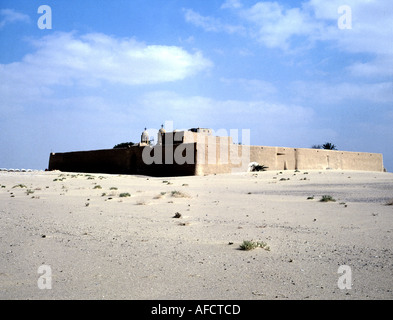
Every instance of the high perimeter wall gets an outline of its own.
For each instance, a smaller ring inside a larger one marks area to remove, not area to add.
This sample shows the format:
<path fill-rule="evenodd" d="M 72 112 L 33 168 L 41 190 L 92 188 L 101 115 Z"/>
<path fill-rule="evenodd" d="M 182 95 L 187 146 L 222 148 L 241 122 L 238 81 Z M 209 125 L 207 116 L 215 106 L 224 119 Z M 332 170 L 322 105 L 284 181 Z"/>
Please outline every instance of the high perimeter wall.
<path fill-rule="evenodd" d="M 245 172 L 251 162 L 256 162 L 269 168 L 266 170 L 322 170 L 327 169 L 346 170 L 373 171 L 382 172 L 384 171 L 382 154 L 340 151 L 317 149 L 288 148 L 280 147 L 252 146 L 235 145 L 226 139 L 221 139 L 215 144 L 197 144 L 197 153 L 198 151 L 196 173 L 198 175 L 221 173 Z"/>
<path fill-rule="evenodd" d="M 383 158 L 382 154 L 353 152 L 329 150 L 317 149 L 288 148 L 276 147 L 268 147 L 250 146 L 250 158 L 251 162 L 256 162 L 268 166 L 270 170 L 307 170 L 336 169 L 347 170 L 374 171 L 383 172 Z"/>
<path fill-rule="evenodd" d="M 384 171 L 382 154 L 338 151 L 318 149 L 310 149 L 238 145 L 233 143 L 231 137 L 223 137 L 207 136 L 194 143 L 188 143 L 188 140 L 192 141 L 194 137 L 185 135 L 181 138 L 185 143 L 170 144 L 159 146 L 135 146 L 130 148 L 61 153 L 51 153 L 49 163 L 49 170 L 58 170 L 68 172 L 102 173 L 117 174 L 136 174 L 154 176 L 180 176 L 246 172 L 251 162 L 255 162 L 268 167 L 268 170 L 315 170 L 332 169 L 370 171 Z"/>
<path fill-rule="evenodd" d="M 136 174 L 154 176 L 184 176 L 195 175 L 195 158 L 187 163 L 179 164 L 174 160 L 174 152 L 177 148 L 177 144 L 172 146 L 158 146 L 153 148 L 149 147 L 135 147 L 120 149 L 114 149 L 58 153 L 54 153 L 50 154 L 48 170 L 58 170 L 66 172 L 100 173 L 115 174 Z M 184 148 L 189 151 L 194 150 L 190 153 L 196 154 L 195 149 L 195 144 L 182 144 L 179 150 L 183 151 Z M 145 155 L 148 160 L 154 159 L 151 164 L 146 164 L 142 156 L 145 149 Z M 177 157 L 181 159 L 181 155 Z"/>

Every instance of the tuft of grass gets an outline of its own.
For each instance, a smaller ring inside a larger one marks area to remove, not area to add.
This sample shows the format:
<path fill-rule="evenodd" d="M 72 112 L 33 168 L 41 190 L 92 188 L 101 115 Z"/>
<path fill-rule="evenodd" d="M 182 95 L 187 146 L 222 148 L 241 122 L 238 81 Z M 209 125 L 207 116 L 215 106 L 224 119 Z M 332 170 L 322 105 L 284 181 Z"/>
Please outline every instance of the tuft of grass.
<path fill-rule="evenodd" d="M 36 191 L 29 189 L 26 191 L 26 195 L 29 195 L 34 193 Z"/>
<path fill-rule="evenodd" d="M 308 200 L 314 200 L 314 196 L 311 196 L 306 199 Z"/>
<path fill-rule="evenodd" d="M 250 169 L 251 172 L 254 172 L 265 171 L 270 167 L 264 166 L 266 165 L 253 164 Z"/>
<path fill-rule="evenodd" d="M 171 194 L 171 196 L 177 198 L 188 198 L 189 196 L 182 192 L 178 191 L 174 190 L 176 191 L 172 191 Z"/>
<path fill-rule="evenodd" d="M 110 190 L 118 190 L 118 188 L 116 187 L 111 187 Z"/>
<path fill-rule="evenodd" d="M 101 189 L 103 188 L 99 185 L 97 185 L 92 189 Z"/>
<path fill-rule="evenodd" d="M 258 247 L 264 249 L 268 251 L 270 251 L 270 247 L 264 242 L 256 242 L 252 241 L 244 240 L 242 244 L 240 245 L 240 249 L 245 251 L 249 251 L 258 248 Z"/>
<path fill-rule="evenodd" d="M 323 195 L 321 199 L 320 198 L 320 202 L 336 202 L 336 201 L 332 196 L 328 195 Z"/>
<path fill-rule="evenodd" d="M 131 194 L 127 193 L 122 193 L 118 196 L 122 198 L 125 197 L 131 197 Z"/>
<path fill-rule="evenodd" d="M 13 188 L 26 188 L 28 187 L 23 184 L 19 184 L 12 187 Z"/>
<path fill-rule="evenodd" d="M 182 217 L 182 215 L 178 212 L 177 211 L 173 217 L 174 218 L 178 219 Z"/>

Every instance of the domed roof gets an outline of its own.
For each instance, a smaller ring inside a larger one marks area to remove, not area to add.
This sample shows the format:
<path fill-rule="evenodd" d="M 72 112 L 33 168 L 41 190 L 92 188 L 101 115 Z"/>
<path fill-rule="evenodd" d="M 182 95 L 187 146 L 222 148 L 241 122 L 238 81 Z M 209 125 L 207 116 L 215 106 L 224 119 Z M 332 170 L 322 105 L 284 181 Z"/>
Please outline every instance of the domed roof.
<path fill-rule="evenodd" d="M 161 133 L 165 133 L 166 132 L 163 125 L 162 124 L 161 129 L 159 129 L 160 134 Z"/>
<path fill-rule="evenodd" d="M 141 139 L 142 142 L 148 142 L 149 140 L 149 135 L 146 127 L 145 130 L 142 132 Z"/>

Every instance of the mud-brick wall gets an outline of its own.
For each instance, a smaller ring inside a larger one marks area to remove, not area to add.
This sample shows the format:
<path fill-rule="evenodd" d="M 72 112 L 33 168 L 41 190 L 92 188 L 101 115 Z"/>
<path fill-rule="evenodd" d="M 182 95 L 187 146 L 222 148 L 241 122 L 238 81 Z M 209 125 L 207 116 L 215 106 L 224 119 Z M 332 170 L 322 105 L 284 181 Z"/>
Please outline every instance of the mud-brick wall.
<path fill-rule="evenodd" d="M 130 149 L 109 149 L 105 150 L 84 151 L 61 153 L 51 153 L 49 161 L 49 170 L 58 170 L 66 172 L 75 172 L 98 173 L 114 173 L 123 174 L 131 172 L 131 153 Z"/>
<path fill-rule="evenodd" d="M 235 172 L 239 169 L 246 171 L 249 163 L 248 159 L 243 163 L 244 167 L 243 169 L 241 160 L 242 156 L 242 147 L 232 143 L 232 137 L 225 137 L 207 136 L 204 140 L 199 139 L 196 145 L 197 157 L 196 175 L 219 174 L 230 173 Z M 241 161 L 238 161 L 239 157 Z"/>
<path fill-rule="evenodd" d="M 384 169 L 383 164 L 383 154 L 374 153 L 354 152 L 317 149 L 296 149 L 296 160 L 298 169 L 328 169 L 326 168 L 335 169 L 349 170 L 366 171 L 372 171 L 383 172 Z"/>
<path fill-rule="evenodd" d="M 138 158 L 137 168 L 138 172 L 136 173 L 152 176 L 164 177 L 175 176 L 188 176 L 195 175 L 196 169 L 196 143 L 182 143 L 184 144 L 164 145 L 166 146 L 145 147 L 145 158 L 148 152 L 151 154 L 147 157 L 151 159 L 147 163 L 154 162 L 148 166 L 146 163 L 146 158 L 144 161 L 142 155 Z M 139 148 L 141 151 L 143 154 L 143 148 Z"/>
<path fill-rule="evenodd" d="M 145 147 L 134 147 L 121 149 L 113 149 L 86 151 L 82 151 L 63 153 L 54 153 L 50 154 L 49 163 L 49 170 L 58 170 L 66 172 L 101 173 L 114 174 L 136 174 L 154 176 L 186 176 L 195 174 L 195 157 L 189 163 L 179 164 L 174 161 L 167 163 L 165 157 L 166 153 L 174 153 L 179 146 L 177 145 L 163 147 L 159 146 L 152 148 L 146 147 L 160 155 L 160 160 L 150 164 L 146 164 L 143 158 L 143 151 Z M 185 146 L 195 154 L 195 144 L 182 144 L 179 149 L 181 151 Z"/>
<path fill-rule="evenodd" d="M 267 166 L 269 170 L 295 170 L 297 166 L 295 152 L 296 154 L 296 149 L 291 148 L 279 147 L 252 146 L 251 146 L 250 149 L 250 162 L 257 162 L 261 165 Z"/>

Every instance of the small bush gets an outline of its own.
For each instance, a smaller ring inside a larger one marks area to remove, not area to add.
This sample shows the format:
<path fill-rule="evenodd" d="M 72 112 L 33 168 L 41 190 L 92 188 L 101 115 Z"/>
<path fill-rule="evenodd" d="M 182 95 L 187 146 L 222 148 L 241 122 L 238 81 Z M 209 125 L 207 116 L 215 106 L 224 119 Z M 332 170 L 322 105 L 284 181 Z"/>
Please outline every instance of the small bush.
<path fill-rule="evenodd" d="M 123 198 L 124 197 L 130 197 L 132 196 L 128 193 L 122 193 L 118 196 L 121 197 Z"/>
<path fill-rule="evenodd" d="M 336 201 L 332 196 L 328 195 L 323 195 L 320 201 L 321 202 L 334 202 Z"/>
<path fill-rule="evenodd" d="M 179 198 L 186 198 L 189 196 L 179 191 L 172 191 L 171 194 L 172 197 Z"/>
<path fill-rule="evenodd" d="M 111 187 L 110 190 L 118 190 L 118 188 L 116 187 Z"/>
<path fill-rule="evenodd" d="M 15 188 L 26 188 L 28 187 L 23 184 L 19 184 L 12 187 Z"/>
<path fill-rule="evenodd" d="M 182 217 L 182 215 L 178 212 L 177 211 L 173 217 L 174 218 L 178 219 Z"/>
<path fill-rule="evenodd" d="M 260 165 L 256 163 L 254 163 L 250 165 L 250 171 L 253 172 L 265 171 L 270 167 L 268 167 L 264 165 Z"/>
<path fill-rule="evenodd" d="M 92 189 L 101 189 L 103 188 L 99 185 L 97 185 Z"/>
<path fill-rule="evenodd" d="M 268 251 L 270 251 L 270 247 L 264 242 L 256 242 L 252 241 L 244 240 L 242 244 L 240 245 L 240 249 L 243 250 L 247 251 L 255 249 L 259 247 L 264 249 Z"/>

